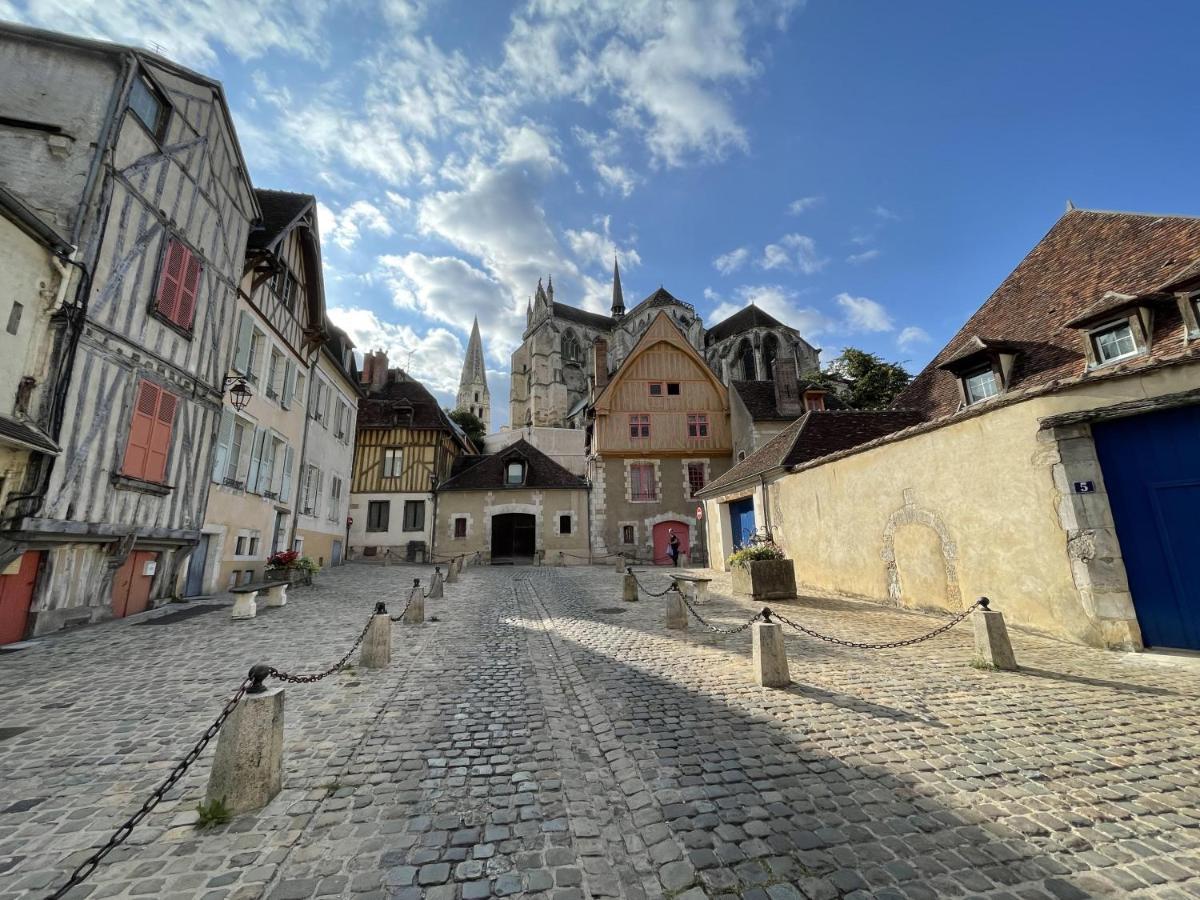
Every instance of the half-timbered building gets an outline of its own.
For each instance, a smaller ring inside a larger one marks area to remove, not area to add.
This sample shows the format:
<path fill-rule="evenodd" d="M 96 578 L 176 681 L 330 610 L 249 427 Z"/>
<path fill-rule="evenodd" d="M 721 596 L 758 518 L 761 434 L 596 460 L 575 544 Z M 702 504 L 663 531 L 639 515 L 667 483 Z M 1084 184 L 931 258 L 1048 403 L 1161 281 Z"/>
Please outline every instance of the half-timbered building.
<path fill-rule="evenodd" d="M 425 387 L 400 369 L 389 369 L 387 355 L 380 350 L 365 356 L 362 377 L 366 396 L 360 401 L 349 519 L 350 548 L 353 556 L 414 561 L 426 560 L 435 555 L 435 487 L 450 476 L 455 459 L 478 451 Z"/>
<path fill-rule="evenodd" d="M 58 456 L 43 452 L 3 507 L 8 553 L 40 552 L 27 629 L 35 634 L 78 622 L 131 614 L 177 591 L 183 564 L 200 539 L 236 307 L 249 226 L 260 214 L 220 84 L 147 51 L 4 24 L 0 30 L 0 179 L 74 246 L 79 288 L 54 301 L 52 359 L 29 415 L 62 450 Z"/>
<path fill-rule="evenodd" d="M 270 554 L 289 549 L 299 510 L 297 473 L 306 433 L 306 418 L 320 420 L 325 429 L 337 415 L 344 421 L 348 402 L 332 403 L 329 388 L 312 374 L 325 333 L 324 300 L 315 199 L 311 195 L 256 189 L 262 220 L 249 234 L 237 298 L 234 336 L 227 368 L 231 375 L 245 380 L 251 396 L 241 410 L 227 397 L 222 411 L 211 475 L 212 483 L 204 529 L 188 570 L 187 594 L 211 593 L 261 578 Z"/>

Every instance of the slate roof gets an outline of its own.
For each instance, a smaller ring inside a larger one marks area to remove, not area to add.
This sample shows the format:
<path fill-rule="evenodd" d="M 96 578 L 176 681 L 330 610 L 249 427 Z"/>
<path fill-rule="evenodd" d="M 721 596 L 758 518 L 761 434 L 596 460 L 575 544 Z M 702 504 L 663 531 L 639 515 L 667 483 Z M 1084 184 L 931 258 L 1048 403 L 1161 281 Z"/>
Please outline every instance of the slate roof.
<path fill-rule="evenodd" d="M 1018 352 L 1007 391 L 1019 391 L 1121 373 L 1189 354 L 1176 304 L 1164 295 L 1157 304 L 1151 354 L 1087 373 L 1081 333 L 1067 325 L 1105 300 L 1110 292 L 1139 297 L 1154 293 L 1193 269 L 1200 255 L 1200 218 L 1080 210 L 1068 210 L 960 330 L 895 401 L 895 406 L 918 410 L 931 420 L 956 413 L 960 400 L 956 375 L 941 368 L 971 346 L 976 337 L 1008 343 Z"/>
<path fill-rule="evenodd" d="M 631 317 L 644 309 L 661 306 L 678 305 L 694 312 L 694 307 L 690 304 L 677 298 L 661 286 L 628 311 L 627 315 Z"/>
<path fill-rule="evenodd" d="M 377 391 L 369 391 L 368 396 L 359 401 L 359 427 L 395 427 L 397 423 L 397 411 L 412 408 L 412 428 L 456 430 L 434 396 L 418 381 L 409 377 L 400 370 L 389 370 L 387 383 Z"/>
<path fill-rule="evenodd" d="M 602 330 L 609 330 L 614 326 L 615 320 L 611 317 L 570 306 L 555 301 L 552 305 L 552 315 L 590 327 Z"/>
<path fill-rule="evenodd" d="M 754 304 L 750 304 L 718 323 L 708 330 L 706 337 L 706 346 L 710 346 L 734 334 L 748 330 L 754 327 L 788 327 Z"/>
<path fill-rule="evenodd" d="M 860 445 L 921 422 L 923 416 L 912 410 L 826 410 L 806 413 L 757 450 L 698 493 L 700 497 L 714 496 L 742 481 L 781 468 L 807 463 Z"/>
<path fill-rule="evenodd" d="M 4 416 L 0 416 L 0 444 L 9 444 L 57 456 L 61 448 L 48 437 L 36 428 Z"/>
<path fill-rule="evenodd" d="M 363 394 L 362 387 L 353 353 L 349 353 L 349 368 L 342 364 L 343 354 L 354 349 L 355 345 L 346 332 L 335 325 L 326 317 L 324 321 L 324 328 L 326 335 L 326 341 L 322 346 L 322 350 L 353 385 L 359 393 Z"/>
<path fill-rule="evenodd" d="M 527 441 L 522 439 L 494 454 L 469 457 L 464 457 L 457 461 L 448 480 L 438 487 L 438 491 L 459 490 L 517 490 L 531 488 L 572 488 L 585 489 L 588 483 L 582 478 L 571 473 Z M 505 485 L 504 480 L 505 464 L 515 457 L 523 459 L 527 465 L 525 482 L 521 485 Z"/>
<path fill-rule="evenodd" d="M 261 227 L 251 229 L 248 239 L 248 246 L 252 249 L 261 249 L 270 246 L 280 234 L 316 201 L 313 195 L 255 188 L 255 193 L 262 211 Z"/>
<path fill-rule="evenodd" d="M 790 421 L 796 419 L 799 415 L 785 415 L 778 410 L 774 381 L 764 380 L 734 380 L 729 383 L 741 399 L 753 421 Z M 843 406 L 835 394 L 814 381 L 801 379 L 798 384 L 800 393 L 814 387 L 826 391 L 824 399 L 827 409 L 838 409 Z"/>

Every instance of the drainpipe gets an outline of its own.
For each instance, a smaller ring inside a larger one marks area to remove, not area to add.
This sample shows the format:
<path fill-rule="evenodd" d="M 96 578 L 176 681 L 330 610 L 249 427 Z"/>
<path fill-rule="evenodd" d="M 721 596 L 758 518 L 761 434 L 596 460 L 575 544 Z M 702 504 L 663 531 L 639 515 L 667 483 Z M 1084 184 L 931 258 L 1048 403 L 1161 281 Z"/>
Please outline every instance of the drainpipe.
<path fill-rule="evenodd" d="M 759 477 L 762 491 L 763 503 L 764 521 L 766 532 L 767 540 L 773 541 L 773 537 L 771 523 L 768 489 L 764 473 L 760 473 Z"/>

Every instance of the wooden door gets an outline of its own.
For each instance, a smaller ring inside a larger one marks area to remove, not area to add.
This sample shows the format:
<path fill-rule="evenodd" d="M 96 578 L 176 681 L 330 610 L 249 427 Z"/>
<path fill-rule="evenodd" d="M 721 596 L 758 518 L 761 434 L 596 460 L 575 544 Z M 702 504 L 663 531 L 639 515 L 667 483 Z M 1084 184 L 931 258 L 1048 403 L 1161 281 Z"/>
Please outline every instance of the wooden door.
<path fill-rule="evenodd" d="M 689 551 L 690 544 L 687 524 L 677 521 L 658 522 L 654 527 L 653 531 L 654 553 L 654 563 L 661 565 L 671 565 L 672 561 L 668 552 L 670 533 L 672 529 L 679 540 L 679 550 L 681 561 L 686 557 Z"/>
<path fill-rule="evenodd" d="M 145 611 L 149 605 L 150 596 L 154 575 L 146 573 L 151 564 L 157 565 L 158 553 L 150 551 L 135 551 L 130 553 L 125 562 L 114 575 L 112 601 L 113 614 L 117 617 L 125 617 Z"/>
<path fill-rule="evenodd" d="M 25 637 L 28 624 L 28 616 L 41 557 L 41 551 L 26 551 L 20 558 L 15 574 L 0 576 L 0 644 L 14 643 L 21 640 Z"/>

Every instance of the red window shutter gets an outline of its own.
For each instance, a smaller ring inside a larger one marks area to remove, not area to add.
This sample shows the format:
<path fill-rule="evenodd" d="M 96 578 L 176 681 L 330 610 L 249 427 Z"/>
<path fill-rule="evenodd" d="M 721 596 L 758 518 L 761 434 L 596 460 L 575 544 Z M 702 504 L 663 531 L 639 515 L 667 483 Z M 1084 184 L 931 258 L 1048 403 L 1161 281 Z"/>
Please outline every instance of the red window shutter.
<path fill-rule="evenodd" d="M 186 257 L 182 272 L 182 279 L 180 285 L 179 301 L 175 320 L 177 324 L 186 329 L 191 330 L 193 321 L 199 283 L 202 267 L 197 256 L 189 250 L 185 249 Z"/>
<path fill-rule="evenodd" d="M 159 402 L 160 388 L 147 381 L 140 381 L 131 418 L 129 434 L 122 470 L 124 474 L 138 478 L 146 478 L 147 463 L 155 424 L 155 417 Z"/>
<path fill-rule="evenodd" d="M 176 396 L 165 391 L 160 391 L 157 412 L 153 426 L 147 457 L 146 473 L 143 477 L 148 481 L 164 482 L 169 454 L 174 417 L 178 403 Z"/>
<path fill-rule="evenodd" d="M 181 287 L 188 250 L 181 242 L 173 238 L 169 240 L 164 257 L 156 301 L 156 307 L 163 316 L 172 321 L 176 321 L 181 297 Z"/>

